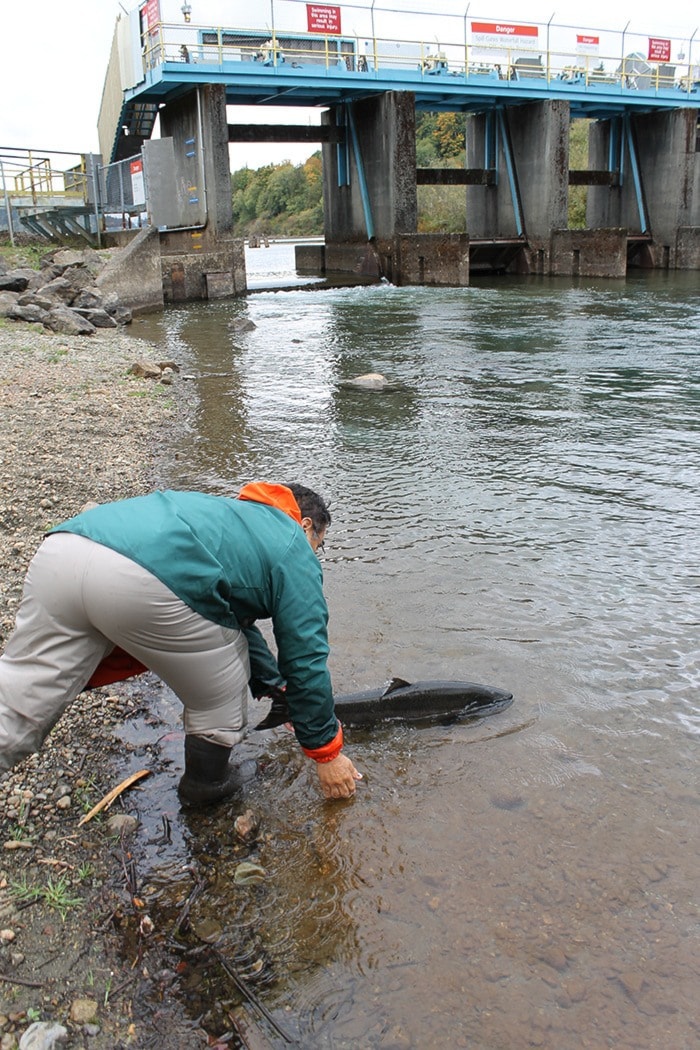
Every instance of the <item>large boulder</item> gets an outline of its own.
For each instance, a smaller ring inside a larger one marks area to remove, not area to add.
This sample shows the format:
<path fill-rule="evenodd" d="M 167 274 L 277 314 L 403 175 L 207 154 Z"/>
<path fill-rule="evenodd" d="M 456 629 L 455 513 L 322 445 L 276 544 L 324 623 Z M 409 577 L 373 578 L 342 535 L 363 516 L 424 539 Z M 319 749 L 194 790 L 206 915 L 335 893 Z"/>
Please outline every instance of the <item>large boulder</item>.
<path fill-rule="evenodd" d="M 118 324 L 117 320 L 101 308 L 85 309 L 76 308 L 74 305 L 71 311 L 88 320 L 93 325 L 98 328 L 116 328 Z"/>
<path fill-rule="evenodd" d="M 132 312 L 128 307 L 118 304 L 117 306 L 109 310 L 108 313 L 113 316 L 118 325 L 124 326 L 132 323 L 133 317 Z"/>
<path fill-rule="evenodd" d="M 0 291 L 0 317 L 6 316 L 8 310 L 16 305 L 19 297 L 19 293 L 8 291 Z"/>
<path fill-rule="evenodd" d="M 79 292 L 72 305 L 74 309 L 106 309 L 102 295 L 93 287 L 86 287 Z M 118 300 L 115 295 L 116 304 L 114 305 L 118 305 Z"/>
<path fill-rule="evenodd" d="M 5 316 L 10 320 L 17 321 L 23 321 L 29 323 L 39 323 L 44 324 L 48 316 L 48 312 L 37 305 L 33 304 L 22 306 L 16 304 L 8 309 Z"/>
<path fill-rule="evenodd" d="M 34 291 L 27 290 L 17 297 L 17 306 L 36 306 L 46 311 L 50 310 L 59 303 L 54 297 L 40 294 Z"/>
<path fill-rule="evenodd" d="M 82 250 L 64 249 L 53 249 L 42 258 L 40 270 L 32 270 L 22 267 L 0 273 L 0 316 L 6 316 L 15 321 L 40 322 L 53 331 L 72 335 L 93 334 L 97 328 L 111 328 L 132 323 L 132 311 L 122 304 L 118 295 L 112 290 L 101 290 L 95 282 L 96 276 L 104 270 L 106 263 L 98 252 L 87 248 Z"/>
<path fill-rule="evenodd" d="M 60 249 L 53 254 L 52 262 L 54 266 L 73 267 L 81 267 L 87 270 L 93 278 L 99 274 L 106 264 L 98 252 L 91 248 L 79 249 Z"/>
<path fill-rule="evenodd" d="M 0 276 L 0 291 L 24 292 L 29 283 L 29 276 L 23 271 L 17 270 L 13 270 L 1 275 Z"/>
<path fill-rule="evenodd" d="M 63 270 L 62 278 L 68 281 L 74 290 L 74 299 L 83 290 L 94 282 L 94 275 L 89 267 L 81 263 L 73 265 L 68 266 Z"/>
<path fill-rule="evenodd" d="M 41 287 L 44 296 L 49 296 L 56 300 L 64 303 L 70 305 L 78 293 L 74 288 L 70 281 L 60 275 Z"/>
<path fill-rule="evenodd" d="M 46 315 L 43 321 L 45 326 L 54 332 L 69 335 L 83 335 L 94 334 L 96 330 L 95 326 L 75 311 L 63 306 L 56 306 Z"/>

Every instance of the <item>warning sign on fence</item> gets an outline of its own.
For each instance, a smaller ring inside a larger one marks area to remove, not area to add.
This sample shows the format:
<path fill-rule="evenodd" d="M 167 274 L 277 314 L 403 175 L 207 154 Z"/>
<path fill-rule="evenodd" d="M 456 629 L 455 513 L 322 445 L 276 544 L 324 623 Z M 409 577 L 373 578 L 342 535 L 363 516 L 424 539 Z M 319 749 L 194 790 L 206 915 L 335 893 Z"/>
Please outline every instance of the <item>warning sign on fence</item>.
<path fill-rule="evenodd" d="M 336 6 L 306 4 L 307 16 L 307 26 L 309 32 L 320 33 L 325 35 L 341 33 L 341 8 Z"/>
<path fill-rule="evenodd" d="M 670 61 L 671 57 L 671 40 L 660 38 L 648 38 L 648 57 L 649 61 L 654 61 L 666 63 Z"/>
<path fill-rule="evenodd" d="M 143 168 L 143 161 L 141 159 L 130 162 L 130 176 L 131 180 L 133 204 L 136 205 L 145 203 L 146 198 Z"/>

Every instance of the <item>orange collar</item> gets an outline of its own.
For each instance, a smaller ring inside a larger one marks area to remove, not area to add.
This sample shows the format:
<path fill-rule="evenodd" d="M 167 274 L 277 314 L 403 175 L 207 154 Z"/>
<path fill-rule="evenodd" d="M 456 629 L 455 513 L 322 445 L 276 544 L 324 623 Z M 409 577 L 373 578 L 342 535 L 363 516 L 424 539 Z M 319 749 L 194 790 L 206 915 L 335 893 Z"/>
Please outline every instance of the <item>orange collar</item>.
<path fill-rule="evenodd" d="M 300 525 L 302 520 L 299 507 L 291 491 L 287 486 L 262 482 L 253 482 L 242 487 L 237 498 L 241 500 L 246 500 L 272 506 L 282 511 Z"/>

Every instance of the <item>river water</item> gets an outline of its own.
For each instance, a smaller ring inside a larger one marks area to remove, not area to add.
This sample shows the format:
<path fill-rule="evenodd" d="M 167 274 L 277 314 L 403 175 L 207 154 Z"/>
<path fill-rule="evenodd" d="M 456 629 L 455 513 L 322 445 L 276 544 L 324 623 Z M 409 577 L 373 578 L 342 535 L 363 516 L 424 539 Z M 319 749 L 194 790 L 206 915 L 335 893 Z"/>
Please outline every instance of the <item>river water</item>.
<path fill-rule="evenodd" d="M 700 946 L 698 934 L 700 675 L 698 652 L 698 567 L 700 552 L 700 292 L 697 275 L 645 274 L 622 281 L 500 278 L 475 282 L 469 289 L 396 288 L 388 284 L 330 289 L 292 275 L 290 248 L 275 246 L 248 255 L 252 287 L 264 288 L 266 269 L 291 288 L 176 309 L 140 322 L 136 330 L 181 364 L 196 403 L 192 430 L 166 455 L 162 483 L 230 494 L 249 479 L 300 480 L 328 496 L 334 517 L 323 558 L 336 691 L 378 686 L 387 679 L 464 678 L 512 689 L 514 705 L 491 718 L 449 726 L 348 733 L 348 752 L 364 775 L 354 803 L 325 803 L 316 791 L 315 774 L 284 729 L 251 735 L 240 751 L 250 775 L 237 801 L 204 815 L 179 813 L 174 793 L 182 762 L 177 701 L 156 683 L 150 687 L 160 722 L 150 730 L 167 757 L 147 802 L 153 826 L 168 812 L 173 838 L 142 858 L 152 910 L 177 915 L 197 878 L 208 883 L 189 911 L 193 927 L 252 988 L 281 1029 L 305 1048 L 399 1048 L 684 1050 L 700 1043 Z M 205 1014 L 215 1028 L 240 997 L 219 966 L 192 970 L 181 991 L 194 1014 Z M 253 850 L 236 843 L 231 820 L 248 804 L 263 817 L 262 834 Z M 393 389 L 376 394 L 347 388 L 342 382 L 369 371 L 385 374 Z M 238 885 L 233 878 L 242 859 L 257 861 L 267 873 L 258 885 Z M 267 1020 L 245 1007 L 272 1047 L 288 1045 Z"/>

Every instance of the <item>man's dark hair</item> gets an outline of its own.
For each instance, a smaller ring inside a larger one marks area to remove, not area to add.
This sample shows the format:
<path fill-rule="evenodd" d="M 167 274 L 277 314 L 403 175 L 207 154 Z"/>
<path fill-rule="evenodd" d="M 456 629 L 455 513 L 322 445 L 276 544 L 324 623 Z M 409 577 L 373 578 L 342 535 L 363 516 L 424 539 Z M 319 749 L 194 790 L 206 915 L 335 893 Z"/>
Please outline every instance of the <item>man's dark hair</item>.
<path fill-rule="evenodd" d="M 311 519 L 316 535 L 322 535 L 331 522 L 331 515 L 327 505 L 323 498 L 313 490 L 296 483 L 287 483 L 287 486 L 291 491 L 300 509 L 302 518 L 307 517 Z"/>

